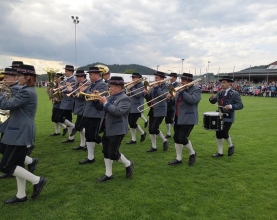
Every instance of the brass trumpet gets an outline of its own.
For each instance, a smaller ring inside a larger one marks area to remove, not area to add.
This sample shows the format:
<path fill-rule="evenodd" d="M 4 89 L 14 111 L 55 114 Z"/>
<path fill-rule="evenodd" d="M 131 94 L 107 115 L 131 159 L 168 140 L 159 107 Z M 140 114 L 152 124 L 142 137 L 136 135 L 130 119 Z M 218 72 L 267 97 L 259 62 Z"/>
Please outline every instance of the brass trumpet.
<path fill-rule="evenodd" d="M 79 95 L 83 95 L 84 96 L 86 101 L 89 101 L 100 100 L 100 99 L 102 95 L 107 93 L 108 95 L 107 97 L 111 96 L 110 95 L 109 91 L 105 91 L 100 93 L 99 92 L 95 92 L 90 94 L 89 93 L 79 92 Z"/>
<path fill-rule="evenodd" d="M 91 81 L 87 81 L 87 82 L 83 84 L 76 89 L 71 92 L 71 93 L 67 94 L 66 93 L 67 97 L 69 97 L 75 93 L 75 92 L 79 90 L 83 87 L 86 86 L 90 86 L 92 84 Z M 77 94 L 76 94 L 77 96 L 79 95 Z"/>
<path fill-rule="evenodd" d="M 57 90 L 61 90 L 68 86 L 75 86 L 76 84 L 76 82 L 72 82 L 63 86 L 61 86 L 55 89 L 53 89 L 53 92 L 56 92 Z"/>
<path fill-rule="evenodd" d="M 169 90 L 169 91 L 162 94 L 147 102 L 142 105 L 138 106 L 137 110 L 141 112 L 151 107 L 152 106 L 154 106 L 159 103 L 166 100 L 168 98 L 165 98 L 155 103 L 149 107 L 148 107 L 143 110 L 140 109 L 140 108 L 149 103 L 150 103 L 155 100 L 165 95 L 170 94 L 174 97 L 176 97 L 177 93 L 178 92 L 184 89 L 186 89 L 190 87 L 195 85 L 197 83 L 203 79 L 200 78 L 184 85 L 183 85 L 175 88 L 171 86 L 170 86 L 168 90 Z"/>

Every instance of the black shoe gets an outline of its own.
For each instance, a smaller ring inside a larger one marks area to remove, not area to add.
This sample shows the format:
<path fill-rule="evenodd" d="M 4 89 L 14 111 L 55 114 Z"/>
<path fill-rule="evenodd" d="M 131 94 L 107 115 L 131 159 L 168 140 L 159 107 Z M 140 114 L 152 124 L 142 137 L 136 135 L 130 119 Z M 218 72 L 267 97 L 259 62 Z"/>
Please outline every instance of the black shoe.
<path fill-rule="evenodd" d="M 32 163 L 27 165 L 28 169 L 29 172 L 34 173 L 36 166 L 38 162 L 38 159 L 37 158 L 33 158 L 33 159 Z"/>
<path fill-rule="evenodd" d="M 78 161 L 80 162 L 78 163 L 83 165 L 84 164 L 91 163 L 95 162 L 95 158 L 91 160 L 87 158 L 86 159 L 82 161 Z"/>
<path fill-rule="evenodd" d="M 212 157 L 223 157 L 223 154 L 217 153 L 215 154 L 213 154 Z"/>
<path fill-rule="evenodd" d="M 165 138 L 168 139 L 166 138 L 171 138 L 171 135 L 166 135 Z"/>
<path fill-rule="evenodd" d="M 84 150 L 84 147 L 86 146 L 76 146 L 78 147 L 74 147 L 73 150 Z"/>
<path fill-rule="evenodd" d="M 77 131 L 74 127 L 72 130 L 72 134 L 71 132 L 70 136 L 74 136 L 76 133 Z"/>
<path fill-rule="evenodd" d="M 136 141 L 131 140 L 128 142 L 125 143 L 127 144 L 136 144 Z"/>
<path fill-rule="evenodd" d="M 13 175 L 6 173 L 4 173 L 0 175 L 0 178 L 10 178 L 15 177 Z"/>
<path fill-rule="evenodd" d="M 131 177 L 134 169 L 134 162 L 133 161 L 129 161 L 131 162 L 130 166 L 126 167 L 126 178 L 127 178 Z"/>
<path fill-rule="evenodd" d="M 196 151 L 195 154 L 190 155 L 189 158 L 188 164 L 191 165 L 193 165 L 195 163 L 197 154 L 196 155 Z"/>
<path fill-rule="evenodd" d="M 83 148 L 84 151 L 87 151 L 87 147 L 86 144 Z"/>
<path fill-rule="evenodd" d="M 61 134 L 59 133 L 54 133 L 52 134 L 48 135 L 50 136 L 59 136 Z"/>
<path fill-rule="evenodd" d="M 143 142 L 145 139 L 147 134 L 148 133 L 144 131 L 144 135 L 143 133 L 141 136 L 140 142 Z"/>
<path fill-rule="evenodd" d="M 234 150 L 235 146 L 232 146 L 228 148 L 228 156 L 232 156 L 234 154 Z"/>
<path fill-rule="evenodd" d="M 104 176 L 96 180 L 98 181 L 95 182 L 101 183 L 99 182 L 104 182 L 110 180 L 114 179 L 113 178 L 112 174 L 110 177 L 109 177 L 105 175 Z"/>
<path fill-rule="evenodd" d="M 31 145 L 28 149 L 27 156 L 29 156 L 31 154 L 35 147 L 35 145 Z"/>
<path fill-rule="evenodd" d="M 168 141 L 165 141 L 163 144 L 163 149 L 165 152 L 168 148 Z"/>
<path fill-rule="evenodd" d="M 5 199 L 4 204 L 11 204 L 22 203 L 27 201 L 27 196 L 23 197 L 24 198 L 19 198 L 15 196 L 16 197 L 11 198 L 13 199 L 6 200 Z"/>
<path fill-rule="evenodd" d="M 62 137 L 63 136 L 65 136 L 66 135 L 68 131 L 66 127 L 65 129 L 63 129 Z"/>
<path fill-rule="evenodd" d="M 180 160 L 174 159 L 173 161 L 169 162 L 168 161 L 168 165 L 172 165 L 181 164 L 182 162 L 182 160 Z"/>
<path fill-rule="evenodd" d="M 144 123 L 144 128 L 147 128 L 148 126 L 148 121 Z"/>
<path fill-rule="evenodd" d="M 157 148 L 155 148 L 151 147 L 148 151 L 147 149 L 147 152 L 152 152 L 157 151 Z"/>
<path fill-rule="evenodd" d="M 74 142 L 74 139 L 71 140 L 69 139 L 66 140 L 61 142 L 64 143 L 69 143 Z"/>
<path fill-rule="evenodd" d="M 32 199 L 36 199 L 40 194 L 47 181 L 47 179 L 43 177 L 40 177 L 40 179 L 39 183 L 34 185 L 33 188 L 33 192 L 31 196 Z"/>

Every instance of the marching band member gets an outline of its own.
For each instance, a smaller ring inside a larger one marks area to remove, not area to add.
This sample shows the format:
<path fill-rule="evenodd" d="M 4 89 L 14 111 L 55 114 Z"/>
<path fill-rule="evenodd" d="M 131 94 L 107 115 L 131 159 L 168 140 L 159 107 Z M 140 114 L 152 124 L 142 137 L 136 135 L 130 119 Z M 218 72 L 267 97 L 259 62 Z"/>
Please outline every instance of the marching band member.
<path fill-rule="evenodd" d="M 193 148 L 191 142 L 188 138 L 194 126 L 194 125 L 198 123 L 198 104 L 201 99 L 201 89 L 197 86 L 192 86 L 183 90 L 178 93 L 175 100 L 175 109 L 174 138 L 176 153 L 176 159 L 168 163 L 168 165 L 174 165 L 182 163 L 182 150 L 184 145 L 188 149 L 189 153 L 189 158 L 188 165 L 194 165 L 196 158 L 196 153 Z M 193 75 L 188 73 L 183 73 L 181 77 L 181 85 L 185 85 L 193 81 Z M 169 95 L 168 98 L 172 98 Z"/>
<path fill-rule="evenodd" d="M 140 117 L 142 113 L 139 111 L 138 110 L 138 106 L 143 105 L 144 101 L 144 96 L 142 92 L 144 87 L 142 82 L 139 82 L 130 88 L 130 93 L 128 93 L 129 96 L 133 96 L 129 99 L 131 99 L 131 105 L 130 114 L 129 112 L 128 120 L 130 128 L 131 136 L 131 140 L 125 144 L 135 144 L 136 142 L 136 130 L 138 130 L 139 131 L 141 135 L 140 142 L 143 142 L 145 139 L 147 134 L 137 123 L 138 118 Z M 138 73 L 133 73 L 131 77 L 132 77 L 132 81 L 134 81 L 142 78 L 142 75 Z M 137 90 L 133 92 L 132 91 L 132 90 Z M 141 88 L 141 90 L 137 89 L 140 88 Z"/>
<path fill-rule="evenodd" d="M 97 111 L 95 107 L 95 105 L 96 101 L 86 101 L 82 117 L 83 116 L 82 120 L 86 122 L 84 123 L 85 131 L 85 135 L 88 154 L 87 158 L 84 160 L 79 162 L 79 164 L 84 164 L 96 162 L 95 161 L 94 155 L 95 143 L 101 144 L 101 138 L 99 135 L 99 133 L 101 122 L 104 116 L 104 111 Z M 85 93 L 95 93 L 96 90 L 99 93 L 109 90 L 106 84 L 101 77 L 101 75 L 100 71 L 98 67 L 90 67 L 88 72 L 89 74 L 90 79 L 92 83 L 90 87 L 86 88 L 84 87 L 79 90 Z"/>
<path fill-rule="evenodd" d="M 74 136 L 70 136 L 70 133 L 71 135 L 73 129 L 75 126 L 72 122 L 72 112 L 74 101 L 74 97 L 67 97 L 67 94 L 70 92 L 66 89 L 68 88 L 66 88 L 62 90 L 63 94 L 63 97 L 60 106 L 58 117 L 58 121 L 68 126 L 67 128 L 68 130 L 69 135 L 68 139 L 62 142 L 63 143 L 67 143 L 74 142 Z M 64 69 L 65 69 L 65 76 L 67 77 L 65 81 L 64 80 L 64 85 L 72 86 L 71 84 L 77 83 L 76 82 L 76 80 L 73 75 L 74 69 L 74 67 L 70 65 L 66 65 Z"/>
<path fill-rule="evenodd" d="M 109 85 L 109 83 L 111 76 L 110 77 L 110 72 L 109 71 L 105 73 L 102 73 L 102 77 L 104 81 L 107 85 L 108 87 Z"/>
<path fill-rule="evenodd" d="M 174 118 L 174 114 L 175 106 L 171 104 L 173 102 L 168 101 L 167 112 L 167 114 L 165 118 L 166 128 L 167 132 L 165 138 L 171 138 L 171 130 L 170 132 L 171 126 L 174 126 L 173 120 Z M 178 77 L 177 73 L 173 73 L 173 72 L 169 74 L 170 78 L 170 82 L 169 86 L 173 86 L 175 88 L 180 85 L 179 84 L 177 81 L 177 77 Z"/>
<path fill-rule="evenodd" d="M 130 110 L 131 106 L 130 99 L 123 91 L 124 87 L 124 81 L 122 77 L 113 76 L 109 81 L 110 87 L 109 89 L 110 95 L 107 99 L 104 95 L 100 98 L 100 102 L 97 102 L 96 109 L 100 111 L 105 111 L 105 130 L 102 139 L 104 159 L 106 170 L 105 175 L 97 180 L 97 182 L 102 182 L 114 179 L 113 178 L 112 171 L 113 160 L 117 161 L 124 164 L 126 169 L 126 178 L 131 177 L 134 167 L 134 162 L 129 160 L 121 153 L 119 151 L 120 146 L 123 138 L 128 131 L 128 114 Z"/>
<path fill-rule="evenodd" d="M 213 95 L 210 96 L 209 101 L 213 104 L 218 103 L 220 112 L 223 113 L 223 130 L 217 131 L 216 132 L 217 143 L 218 147 L 218 151 L 217 153 L 212 155 L 214 157 L 222 157 L 223 155 L 223 139 L 225 139 L 229 145 L 228 150 L 228 156 L 232 156 L 234 153 L 234 149 L 235 147 L 232 142 L 229 132 L 233 122 L 235 121 L 235 112 L 236 110 L 240 110 L 244 107 L 240 97 L 239 93 L 232 89 L 231 84 L 231 83 L 235 81 L 228 76 L 224 76 L 223 78 L 219 80 L 221 83 L 222 90 L 221 91 L 217 93 L 216 97 Z"/>
<path fill-rule="evenodd" d="M 167 113 L 167 100 L 165 99 L 168 89 L 165 83 L 157 83 L 153 85 L 153 89 L 152 87 L 149 92 L 145 89 L 144 91 L 144 95 L 145 97 L 148 101 L 163 94 L 165 94 L 165 95 L 153 101 L 154 102 L 149 105 L 151 106 L 150 110 L 148 114 L 149 118 L 149 132 L 152 145 L 152 147 L 146 152 L 152 152 L 157 151 L 156 140 L 156 135 L 158 135 L 161 139 L 163 143 L 163 149 L 165 152 L 168 148 L 168 142 L 161 131 L 160 132 L 159 127 L 160 125 Z M 154 73 L 156 82 L 159 81 L 163 80 L 166 78 L 165 73 L 158 71 Z M 161 102 L 157 104 L 154 104 L 158 102 L 163 99 L 165 100 Z"/>
<path fill-rule="evenodd" d="M 46 182 L 46 178 L 37 176 L 24 169 L 24 161 L 28 151 L 27 145 L 28 146 L 32 145 L 35 139 L 35 128 L 34 119 L 37 107 L 37 95 L 35 90 L 36 80 L 36 76 L 35 67 L 28 65 L 20 65 L 17 70 L 18 76 L 18 83 L 21 87 L 10 100 L 6 100 L 2 92 L 0 95 L 0 109 L 6 110 L 10 110 L 10 117 L 1 142 L 7 146 L 0 164 L 0 171 L 11 174 L 16 177 L 18 190 L 16 196 L 9 200 L 4 201 L 5 204 L 11 204 L 25 202 L 27 201 L 26 190 L 26 180 L 30 181 L 33 185 L 33 192 L 31 198 L 36 199 L 41 192 Z"/>
<path fill-rule="evenodd" d="M 73 148 L 73 150 L 86 150 L 86 141 L 85 136 L 84 125 L 85 121 L 83 119 L 82 121 L 82 116 L 85 104 L 86 101 L 85 101 L 84 97 L 80 96 L 76 96 L 76 94 L 72 94 L 72 96 L 75 96 L 74 104 L 73 109 L 73 114 L 77 115 L 77 119 L 76 120 L 75 125 L 70 136 L 73 136 L 78 130 L 80 133 L 80 145 L 76 147 Z M 86 73 L 83 71 L 85 70 L 78 69 L 76 72 L 75 76 L 77 80 L 77 84 L 73 87 L 69 87 L 67 88 L 69 92 L 72 92 L 72 90 L 75 90 L 82 85 L 88 83 L 88 81 L 86 78 Z M 79 92 L 78 90 L 77 93 Z"/>
<path fill-rule="evenodd" d="M 62 124 L 57 121 L 59 113 L 59 109 L 60 107 L 61 101 L 56 99 L 57 98 L 53 98 L 52 102 L 53 104 L 51 120 L 55 123 L 55 132 L 49 135 L 52 136 L 59 136 L 60 134 L 60 125 L 63 129 L 63 137 L 67 132 L 67 127 L 63 124 Z M 59 88 L 57 87 L 61 86 L 61 82 L 63 79 L 63 74 L 61 73 L 56 73 L 55 78 L 55 82 L 56 86 L 54 87 Z M 49 91 L 47 90 L 47 92 L 51 92 Z"/>

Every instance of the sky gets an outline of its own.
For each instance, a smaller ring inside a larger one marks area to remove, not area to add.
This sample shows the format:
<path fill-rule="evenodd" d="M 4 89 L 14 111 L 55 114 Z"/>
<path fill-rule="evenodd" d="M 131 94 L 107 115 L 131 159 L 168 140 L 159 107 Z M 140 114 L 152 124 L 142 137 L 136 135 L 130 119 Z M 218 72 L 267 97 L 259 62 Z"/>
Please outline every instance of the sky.
<path fill-rule="evenodd" d="M 1 11 L 0 16 L 0 69 L 10 66 L 13 60 L 20 60 L 27 64 L 34 65 L 38 74 L 45 73 L 43 69 L 47 67 L 60 69 L 62 72 L 66 64 L 78 67 L 97 62 L 108 64 L 139 64 L 168 73 L 173 72 L 188 72 L 198 75 L 208 72 L 223 73 L 237 71 L 253 66 L 267 65 L 277 60 L 277 25 L 276 0 L 182 0 L 122 0 L 118 1 L 110 0 L 81 0 L 77 1 L 65 0 L 0 0 Z M 80 21 L 76 26 L 70 16 L 78 16 Z M 75 39 L 76 41 L 76 54 L 75 51 Z"/>

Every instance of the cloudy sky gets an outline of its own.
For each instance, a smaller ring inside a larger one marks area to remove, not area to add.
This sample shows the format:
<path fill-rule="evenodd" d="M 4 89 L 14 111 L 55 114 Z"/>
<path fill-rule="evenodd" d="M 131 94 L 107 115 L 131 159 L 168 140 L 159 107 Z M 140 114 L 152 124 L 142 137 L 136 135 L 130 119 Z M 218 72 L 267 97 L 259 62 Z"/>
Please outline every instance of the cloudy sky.
<path fill-rule="evenodd" d="M 183 62 L 183 72 L 190 72 L 198 75 L 207 71 L 212 72 L 228 72 L 237 71 L 252 66 L 269 64 L 277 60 L 276 52 L 277 48 L 277 0 L 271 0 L 171 0 L 81 0 L 0 0 L 0 26 L 1 30 L 0 41 L 0 68 L 4 68 L 10 65 L 13 60 L 21 60 L 25 63 L 34 65 L 38 73 L 43 73 L 43 67 L 63 68 L 65 64 L 75 65 L 75 26 L 70 16 L 78 16 L 80 21 L 76 26 L 77 38 L 77 66 L 85 65 L 96 62 L 101 62 L 107 64 L 138 64 L 147 66 L 154 69 L 159 65 L 159 70 L 166 72 L 173 71 L 178 73 L 182 71 Z"/>

